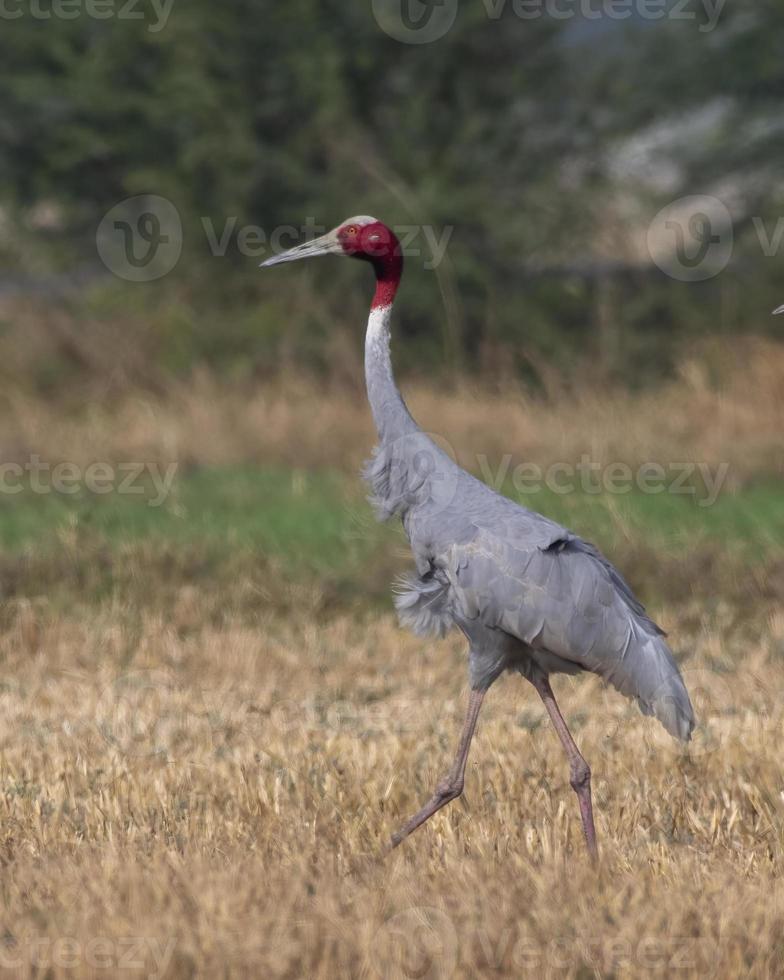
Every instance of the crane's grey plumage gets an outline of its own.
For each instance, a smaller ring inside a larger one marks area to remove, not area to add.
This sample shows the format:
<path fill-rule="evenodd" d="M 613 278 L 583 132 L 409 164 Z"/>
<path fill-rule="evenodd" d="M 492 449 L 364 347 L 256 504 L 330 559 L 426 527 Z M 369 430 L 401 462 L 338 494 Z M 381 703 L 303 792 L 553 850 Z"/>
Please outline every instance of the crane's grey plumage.
<path fill-rule="evenodd" d="M 659 628 L 652 622 L 619 572 L 594 547 L 560 525 L 513 502 L 463 470 L 414 423 L 397 391 L 391 369 L 387 307 L 373 314 L 367 340 L 366 371 L 368 390 L 381 441 L 365 471 L 378 518 L 400 517 L 411 544 L 418 572 L 402 582 L 395 601 L 402 622 L 421 635 L 441 635 L 453 626 L 461 629 L 470 641 L 471 686 L 486 689 L 505 669 L 514 668 L 527 677 L 539 666 L 545 673 L 591 671 L 613 684 L 622 694 L 636 698 L 644 713 L 656 716 L 674 737 L 689 739 L 694 715 L 677 666 Z"/>
<path fill-rule="evenodd" d="M 395 383 L 390 356 L 390 308 L 403 265 L 383 249 L 397 243 L 393 234 L 372 217 L 353 218 L 321 240 L 299 248 L 309 255 L 342 251 L 373 262 L 379 282 L 366 333 L 365 368 L 368 396 L 380 441 L 364 471 L 379 519 L 400 518 L 410 542 L 417 570 L 397 585 L 395 603 L 401 622 L 420 635 L 441 635 L 455 626 L 467 637 L 472 696 L 458 756 L 449 776 L 437 789 L 431 801 L 392 840 L 396 844 L 462 790 L 467 753 L 484 693 L 504 670 L 515 670 L 532 682 L 543 699 L 569 757 L 573 785 L 578 794 L 587 843 L 592 854 L 596 852 L 590 796 L 590 771 L 574 744 L 554 700 L 547 677 L 553 673 L 595 672 L 623 694 L 636 700 L 644 714 L 655 716 L 673 736 L 688 741 L 695 722 L 689 697 L 662 631 L 649 617 L 622 576 L 594 546 L 558 524 L 507 499 L 459 467 L 413 420 Z M 368 244 L 357 248 L 354 239 L 365 235 L 369 242 L 384 239 L 375 255 Z M 293 250 L 266 263 L 299 257 Z"/>

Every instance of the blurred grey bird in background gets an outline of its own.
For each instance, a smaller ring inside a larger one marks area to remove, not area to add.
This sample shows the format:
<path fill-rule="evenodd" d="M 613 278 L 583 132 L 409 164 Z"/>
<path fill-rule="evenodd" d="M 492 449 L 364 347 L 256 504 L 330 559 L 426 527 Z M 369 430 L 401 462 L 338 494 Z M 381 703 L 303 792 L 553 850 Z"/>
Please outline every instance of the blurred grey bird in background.
<path fill-rule="evenodd" d="M 591 774 L 559 710 L 549 680 L 550 674 L 592 671 L 639 704 L 643 714 L 655 716 L 672 736 L 687 742 L 695 725 L 691 702 L 662 630 L 651 620 L 619 572 L 594 546 L 552 521 L 505 498 L 458 466 L 413 420 L 395 383 L 390 356 L 390 321 L 392 305 L 402 274 L 403 258 L 397 238 L 389 228 L 370 216 L 357 216 L 323 236 L 266 260 L 265 266 L 326 254 L 344 255 L 370 262 L 376 274 L 376 289 L 368 320 L 365 345 L 365 383 L 380 442 L 365 470 L 379 519 L 400 518 L 410 541 L 416 568 L 399 586 L 395 602 L 401 621 L 420 635 L 439 635 L 456 626 L 467 638 L 471 695 L 455 760 L 447 776 L 436 787 L 430 800 L 391 838 L 394 847 L 463 791 L 468 753 L 485 693 L 504 671 L 515 670 L 532 683 L 543 702 L 568 758 L 571 785 L 577 794 L 585 839 L 592 859 L 598 856 L 590 790 Z"/>

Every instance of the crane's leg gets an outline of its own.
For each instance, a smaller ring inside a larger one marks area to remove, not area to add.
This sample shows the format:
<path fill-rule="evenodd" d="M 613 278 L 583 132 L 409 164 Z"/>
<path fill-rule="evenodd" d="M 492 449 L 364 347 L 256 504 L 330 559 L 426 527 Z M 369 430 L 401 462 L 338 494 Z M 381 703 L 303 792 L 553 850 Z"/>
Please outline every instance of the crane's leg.
<path fill-rule="evenodd" d="M 438 784 L 430 801 L 424 806 L 405 824 L 403 828 L 392 836 L 390 845 L 394 848 L 439 810 L 462 794 L 467 760 L 479 713 L 485 694 L 485 690 L 471 690 L 467 712 L 455 760 L 447 777 Z"/>
<path fill-rule="evenodd" d="M 575 743 L 558 706 L 548 678 L 544 675 L 536 674 L 532 681 L 543 702 L 567 755 L 570 767 L 570 783 L 577 795 L 579 803 L 583 830 L 590 857 L 595 862 L 598 857 L 598 853 L 592 809 L 591 788 L 591 774 L 590 769 Z"/>

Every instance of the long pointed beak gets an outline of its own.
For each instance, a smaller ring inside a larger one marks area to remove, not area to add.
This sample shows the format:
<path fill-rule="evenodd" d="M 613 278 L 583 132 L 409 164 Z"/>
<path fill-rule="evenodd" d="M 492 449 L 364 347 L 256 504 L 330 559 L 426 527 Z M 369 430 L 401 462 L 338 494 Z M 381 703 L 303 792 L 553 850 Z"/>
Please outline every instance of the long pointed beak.
<path fill-rule="evenodd" d="M 784 314 L 784 305 L 783 305 L 773 311 L 773 315 L 775 315 Z"/>
<path fill-rule="evenodd" d="M 259 267 L 267 267 L 282 263 L 334 253 L 342 253 L 342 247 L 329 235 L 325 235 L 308 242 L 296 246 L 270 258 L 261 263 Z"/>

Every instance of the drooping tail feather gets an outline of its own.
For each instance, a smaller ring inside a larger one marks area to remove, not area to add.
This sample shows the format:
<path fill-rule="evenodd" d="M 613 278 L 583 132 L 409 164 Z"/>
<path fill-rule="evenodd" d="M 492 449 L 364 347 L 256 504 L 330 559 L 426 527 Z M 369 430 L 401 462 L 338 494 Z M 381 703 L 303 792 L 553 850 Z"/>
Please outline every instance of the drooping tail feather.
<path fill-rule="evenodd" d="M 694 713 L 686 687 L 674 658 L 662 635 L 649 632 L 635 623 L 631 627 L 631 641 L 627 654 L 616 661 L 604 661 L 599 672 L 622 693 L 635 698 L 643 714 L 657 718 L 671 735 L 683 741 L 689 741 L 695 724 Z"/>

